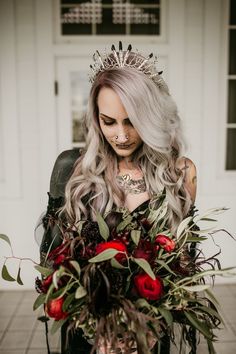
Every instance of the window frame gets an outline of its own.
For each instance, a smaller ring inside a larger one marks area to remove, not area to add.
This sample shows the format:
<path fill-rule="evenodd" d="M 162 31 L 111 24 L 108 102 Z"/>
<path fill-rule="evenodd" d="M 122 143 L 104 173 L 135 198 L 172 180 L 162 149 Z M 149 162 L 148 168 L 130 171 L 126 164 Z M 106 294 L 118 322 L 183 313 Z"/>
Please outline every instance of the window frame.
<path fill-rule="evenodd" d="M 117 42 L 121 37 L 125 39 L 125 41 L 129 41 L 133 43 L 153 43 L 151 44 L 163 43 L 167 41 L 167 14 L 168 0 L 161 0 L 161 5 L 160 28 L 160 35 L 125 35 L 117 34 L 119 35 L 110 34 L 112 35 L 75 35 L 71 36 L 67 35 L 62 36 L 60 29 L 60 0 L 53 0 L 54 28 L 54 42 L 58 44 L 63 44 L 67 43 L 76 44 L 89 44 L 93 45 L 95 43 L 104 43 L 104 41 L 112 41 Z"/>

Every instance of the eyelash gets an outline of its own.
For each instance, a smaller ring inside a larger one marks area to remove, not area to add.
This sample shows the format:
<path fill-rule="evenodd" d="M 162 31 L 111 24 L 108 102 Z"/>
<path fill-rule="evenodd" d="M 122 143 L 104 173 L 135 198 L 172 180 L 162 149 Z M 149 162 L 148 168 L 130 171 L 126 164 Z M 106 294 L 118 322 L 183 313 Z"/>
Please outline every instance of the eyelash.
<path fill-rule="evenodd" d="M 104 125 L 110 126 L 114 124 L 116 122 L 109 122 L 103 121 Z M 132 124 L 129 120 L 126 124 L 133 126 L 132 125 Z"/>

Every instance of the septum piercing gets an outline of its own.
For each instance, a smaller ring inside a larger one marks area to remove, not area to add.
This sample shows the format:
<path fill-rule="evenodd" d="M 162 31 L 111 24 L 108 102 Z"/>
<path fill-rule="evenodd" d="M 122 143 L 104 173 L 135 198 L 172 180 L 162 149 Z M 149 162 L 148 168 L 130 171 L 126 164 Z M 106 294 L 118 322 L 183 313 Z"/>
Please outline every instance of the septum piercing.
<path fill-rule="evenodd" d="M 128 136 L 126 134 L 125 136 L 126 140 L 128 140 Z M 115 136 L 115 140 L 119 139 L 118 138 L 118 136 Z"/>

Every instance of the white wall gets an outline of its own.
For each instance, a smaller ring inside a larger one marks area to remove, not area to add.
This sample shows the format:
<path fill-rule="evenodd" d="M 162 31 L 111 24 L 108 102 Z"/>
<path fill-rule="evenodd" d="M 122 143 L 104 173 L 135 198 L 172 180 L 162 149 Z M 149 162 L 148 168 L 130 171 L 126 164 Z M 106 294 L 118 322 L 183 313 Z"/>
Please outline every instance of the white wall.
<path fill-rule="evenodd" d="M 56 62 L 58 57 L 76 56 L 94 51 L 97 45 L 54 44 L 53 39 L 53 8 L 50 0 L 1 0 L 0 5 L 0 105 L 0 192 L 0 232 L 10 236 L 16 256 L 29 257 L 38 261 L 38 248 L 34 240 L 33 231 L 37 218 L 46 206 L 49 178 L 54 160 L 58 152 L 57 119 L 56 110 L 57 102 L 53 92 Z M 168 0 L 167 5 L 167 35 L 165 41 L 151 48 L 154 52 L 166 55 L 168 64 L 168 82 L 172 93 L 180 109 L 190 144 L 189 155 L 195 162 L 198 169 L 198 194 L 197 205 L 201 211 L 217 206 L 227 206 L 232 209 L 220 217 L 220 224 L 235 234 L 236 227 L 235 210 L 236 204 L 235 175 L 224 173 L 222 166 L 222 157 L 218 148 L 222 139 L 225 114 L 221 113 L 225 98 L 221 91 L 224 62 L 219 54 L 222 47 L 222 32 L 224 28 L 222 10 L 227 2 L 223 0 Z M 222 246 L 222 266 L 235 265 L 236 242 L 219 234 L 216 241 Z M 35 273 L 30 263 L 25 262 L 22 277 L 26 288 L 33 288 Z M 9 255 L 9 248 L 1 242 L 0 253 L 2 263 L 3 255 Z M 14 283 L 10 284 L 0 280 L 1 288 L 20 288 Z M 205 249 L 208 254 L 211 250 L 213 245 L 209 243 Z M 105 39 L 97 44 L 102 48 L 108 41 Z M 148 51 L 152 46 L 149 42 L 146 46 Z M 17 269 L 16 264 L 12 269 L 13 274 Z"/>

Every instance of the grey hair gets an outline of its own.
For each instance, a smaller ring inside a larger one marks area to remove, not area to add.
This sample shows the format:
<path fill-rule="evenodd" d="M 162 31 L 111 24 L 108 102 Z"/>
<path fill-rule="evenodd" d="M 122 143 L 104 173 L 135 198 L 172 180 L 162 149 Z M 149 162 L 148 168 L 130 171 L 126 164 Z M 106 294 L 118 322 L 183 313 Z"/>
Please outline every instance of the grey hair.
<path fill-rule="evenodd" d="M 99 126 L 98 117 L 99 112 L 97 102 L 99 91 L 104 87 L 111 88 L 119 96 L 132 124 L 142 139 L 143 143 L 133 155 L 133 162 L 140 166 L 143 172 L 148 190 L 151 195 L 155 195 L 165 188 L 168 202 L 168 222 L 171 229 L 175 231 L 179 223 L 188 212 L 191 206 L 190 196 L 183 184 L 183 172 L 176 167 L 179 160 L 183 154 L 185 147 L 185 142 L 182 131 L 181 122 L 177 112 L 177 108 L 161 75 L 157 75 L 153 80 L 142 72 L 134 68 L 124 67 L 102 71 L 98 74 L 91 88 L 86 117 L 87 134 L 86 139 L 86 147 L 82 156 L 78 159 L 73 173 L 67 184 L 65 193 L 66 201 L 63 209 L 70 221 L 76 224 L 83 218 L 90 218 L 95 221 L 97 211 L 103 214 L 111 210 L 115 205 L 122 206 L 124 202 L 124 194 L 114 177 L 118 172 L 118 157 L 104 138 Z"/>

